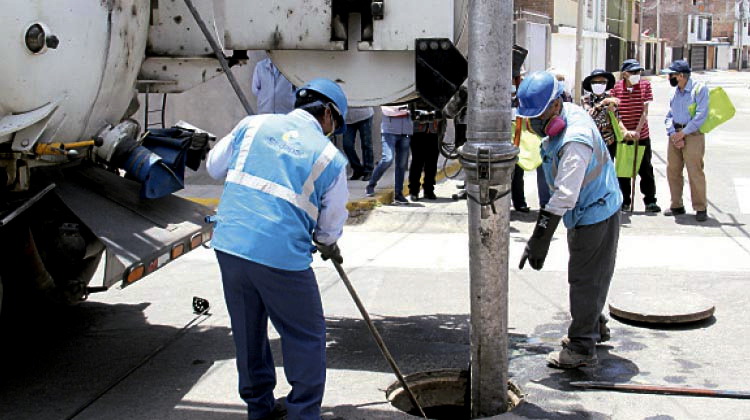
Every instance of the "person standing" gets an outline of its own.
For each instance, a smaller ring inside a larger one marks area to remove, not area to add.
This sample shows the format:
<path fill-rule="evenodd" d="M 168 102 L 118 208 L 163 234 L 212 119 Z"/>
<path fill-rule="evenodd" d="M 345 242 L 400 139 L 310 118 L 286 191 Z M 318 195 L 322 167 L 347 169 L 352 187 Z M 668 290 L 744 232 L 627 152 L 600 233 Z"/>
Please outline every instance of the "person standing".
<path fill-rule="evenodd" d="M 608 148 L 611 158 L 614 159 L 616 155 L 617 141 L 612 120 L 610 116 L 610 111 L 614 115 L 621 132 L 626 131 L 619 120 L 618 105 L 618 100 L 610 95 L 609 92 L 615 85 L 615 78 L 613 74 L 600 69 L 596 69 L 582 81 L 582 87 L 585 93 L 582 99 L 582 106 L 594 120 L 599 131 Z"/>
<path fill-rule="evenodd" d="M 249 419 L 275 418 L 282 410 L 274 407 L 275 367 L 267 333 L 268 318 L 280 334 L 285 374 L 293 388 L 287 397 L 286 406 L 289 420 L 319 420 L 326 375 L 326 331 L 321 299 L 314 272 L 310 267 L 314 241 L 323 258 L 343 262 L 337 243 L 348 217 L 347 202 L 346 160 L 327 136 L 344 129 L 347 106 L 346 96 L 337 84 L 327 79 L 314 79 L 296 92 L 295 110 L 286 115 L 270 114 L 246 117 L 212 149 L 207 158 L 207 171 L 214 179 L 225 179 L 224 190 L 218 207 L 212 244 L 217 256 L 236 349 L 240 395 L 247 404 Z"/>
<path fill-rule="evenodd" d="M 412 160 L 409 172 L 409 181 L 408 188 L 411 201 L 419 201 L 420 186 L 423 191 L 423 197 L 432 201 L 437 198 L 434 192 L 436 182 L 437 166 L 439 155 L 439 139 L 445 134 L 446 122 L 436 111 L 416 110 L 413 125 L 413 133 L 410 144 Z M 422 182 L 422 172 L 425 176 Z"/>
<path fill-rule="evenodd" d="M 552 237 L 561 219 L 568 230 L 567 236 L 569 253 L 568 272 L 570 311 L 572 319 L 561 351 L 550 353 L 547 360 L 551 366 L 562 368 L 572 368 L 595 365 L 597 361 L 596 343 L 609 340 L 609 332 L 602 312 L 614 271 L 620 226 L 620 207 L 622 203 L 622 195 L 617 184 L 615 169 L 604 142 L 592 119 L 581 107 L 571 103 L 562 103 L 563 86 L 549 72 L 535 72 L 523 80 L 518 91 L 519 107 L 517 116 L 528 119 L 531 130 L 543 138 L 542 149 L 544 175 L 552 195 L 545 208 L 541 210 L 533 233 L 526 246 L 518 268 L 522 270 L 526 262 L 535 270 L 541 270 L 547 255 Z"/>
<path fill-rule="evenodd" d="M 348 112 L 346 122 L 347 127 L 343 135 L 343 148 L 353 172 L 350 180 L 356 180 L 369 181 L 373 170 L 372 126 L 374 112 L 372 107 L 351 107 Z M 362 162 L 358 158 L 355 145 L 357 132 L 359 132 L 362 154 Z"/>
<path fill-rule="evenodd" d="M 366 188 L 366 196 L 373 196 L 375 192 L 375 187 L 382 176 L 395 160 L 396 164 L 395 170 L 394 203 L 399 204 L 407 204 L 408 200 L 403 196 L 403 184 L 408 164 L 410 143 L 413 132 L 413 126 L 408 109 L 404 106 L 381 106 L 383 116 L 381 124 L 382 142 L 382 158 L 374 170 L 371 178 Z"/>
<path fill-rule="evenodd" d="M 638 170 L 638 176 L 640 176 L 640 187 L 646 212 L 657 213 L 662 210 L 657 204 L 655 180 L 651 161 L 652 153 L 648 120 L 648 104 L 653 101 L 653 96 L 650 82 L 640 78 L 643 68 L 636 59 L 629 59 L 624 61 L 621 67 L 622 79 L 616 83 L 610 94 L 619 100 L 619 112 L 623 125 L 628 131 L 625 135 L 625 141 L 634 141 L 636 145 L 645 146 L 641 164 Z M 619 182 L 623 197 L 623 210 L 631 210 L 634 203 L 632 203 L 631 178 L 620 178 Z"/>
<path fill-rule="evenodd" d="M 257 109 L 258 114 L 285 114 L 290 112 L 294 109 L 295 97 L 295 88 L 278 69 L 272 62 L 269 57 L 257 63 L 253 73 L 252 88 L 252 92 L 257 98 Z"/>
<path fill-rule="evenodd" d="M 668 216 L 675 216 L 685 214 L 685 209 L 683 203 L 683 169 L 687 167 L 693 209 L 697 212 L 695 216 L 697 221 L 702 222 L 707 220 L 707 196 L 704 169 L 705 135 L 698 130 L 707 117 L 709 97 L 708 90 L 705 86 L 692 80 L 690 65 L 684 60 L 676 60 L 663 72 L 668 74 L 670 83 L 675 89 L 670 102 L 670 109 L 666 117 L 665 122 L 669 139 L 667 161 L 667 175 L 671 198 L 670 209 L 664 213 Z M 692 114 L 689 108 L 694 105 L 696 111 Z"/>

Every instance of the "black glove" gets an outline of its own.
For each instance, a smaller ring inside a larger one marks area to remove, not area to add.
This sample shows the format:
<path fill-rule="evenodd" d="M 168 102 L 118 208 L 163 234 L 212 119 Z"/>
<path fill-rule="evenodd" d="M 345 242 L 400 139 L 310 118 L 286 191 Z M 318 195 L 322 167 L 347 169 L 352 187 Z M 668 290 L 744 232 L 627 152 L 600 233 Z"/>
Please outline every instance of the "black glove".
<path fill-rule="evenodd" d="M 325 260 L 331 259 L 339 264 L 343 264 L 343 258 L 341 255 L 340 249 L 335 242 L 330 245 L 326 245 L 316 242 L 315 243 L 316 247 L 321 254 L 322 259 Z"/>
<path fill-rule="evenodd" d="M 528 241 L 519 265 L 519 269 L 523 269 L 527 259 L 531 267 L 536 270 L 541 270 L 547 255 L 552 237 L 559 223 L 561 217 L 540 209 L 539 217 L 533 233 L 531 237 Z"/>

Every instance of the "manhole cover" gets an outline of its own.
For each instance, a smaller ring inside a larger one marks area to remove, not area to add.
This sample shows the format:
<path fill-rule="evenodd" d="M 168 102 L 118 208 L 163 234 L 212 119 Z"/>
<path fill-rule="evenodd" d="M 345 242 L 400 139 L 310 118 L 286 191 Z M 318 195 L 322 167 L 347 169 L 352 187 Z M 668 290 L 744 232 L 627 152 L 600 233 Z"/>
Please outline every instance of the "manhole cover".
<path fill-rule="evenodd" d="M 660 324 L 670 324 L 691 323 L 707 319 L 714 315 L 715 306 L 704 297 L 694 292 L 685 289 L 651 285 L 636 289 L 622 290 L 610 295 L 610 303 L 609 307 L 611 315 L 624 319 L 637 322 Z"/>

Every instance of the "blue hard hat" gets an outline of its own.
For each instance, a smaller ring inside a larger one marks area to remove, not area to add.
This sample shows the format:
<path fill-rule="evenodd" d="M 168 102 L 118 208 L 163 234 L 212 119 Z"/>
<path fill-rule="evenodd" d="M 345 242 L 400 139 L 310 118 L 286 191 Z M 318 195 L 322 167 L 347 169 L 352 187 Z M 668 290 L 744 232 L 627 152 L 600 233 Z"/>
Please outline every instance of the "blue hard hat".
<path fill-rule="evenodd" d="M 535 118 L 542 114 L 554 100 L 558 98 L 564 91 L 564 85 L 558 81 L 552 73 L 540 71 L 531 74 L 522 81 L 519 87 L 516 95 L 519 101 L 519 105 L 516 116 L 524 118 Z"/>
<path fill-rule="evenodd" d="M 312 91 L 329 100 L 338 114 L 336 119 L 337 127 L 335 134 L 342 134 L 346 128 L 345 120 L 348 109 L 348 102 L 345 94 L 339 85 L 330 79 L 322 78 L 317 78 L 309 81 L 297 90 L 295 94 L 297 98 L 306 94 L 307 91 Z"/>

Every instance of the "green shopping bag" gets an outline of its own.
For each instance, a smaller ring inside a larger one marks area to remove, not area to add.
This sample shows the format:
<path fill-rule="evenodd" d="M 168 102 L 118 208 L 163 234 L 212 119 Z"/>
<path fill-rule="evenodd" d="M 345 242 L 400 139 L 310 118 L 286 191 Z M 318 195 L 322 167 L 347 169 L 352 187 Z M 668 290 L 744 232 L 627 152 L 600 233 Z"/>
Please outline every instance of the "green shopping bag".
<path fill-rule="evenodd" d="M 616 175 L 621 178 L 631 178 L 635 176 L 633 169 L 634 169 L 634 164 L 637 143 L 626 144 L 628 143 L 622 141 L 617 143 L 615 162 Z M 639 170 L 646 147 L 645 145 L 637 145 L 637 158 L 636 173 Z"/>
<path fill-rule="evenodd" d="M 607 111 L 612 126 L 616 141 L 621 143 L 624 137 L 624 133 L 621 130 L 619 123 L 619 121 L 613 111 Z"/>
<path fill-rule="evenodd" d="M 735 109 L 730 99 L 722 87 L 716 87 L 709 91 L 708 115 L 699 130 L 702 133 L 708 133 L 715 128 L 732 118 L 735 114 Z M 694 103 L 689 106 L 690 115 L 694 117 L 696 112 L 697 104 Z"/>

